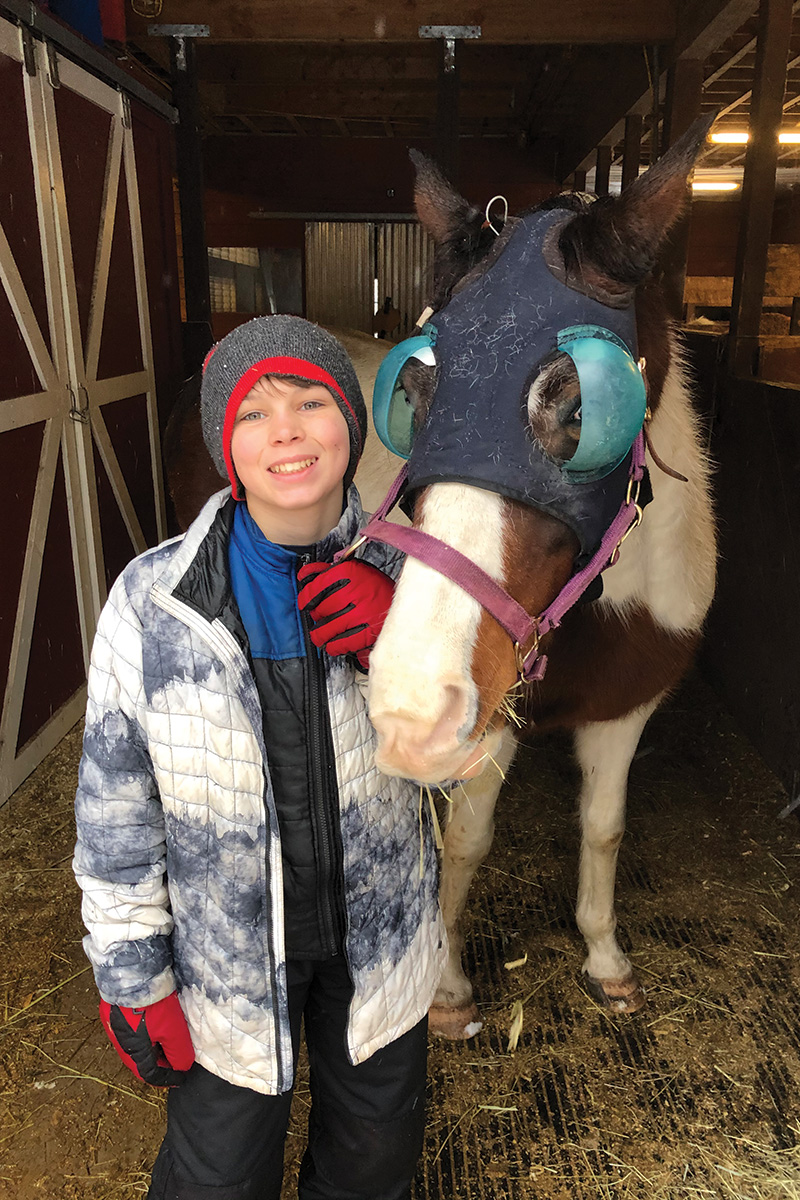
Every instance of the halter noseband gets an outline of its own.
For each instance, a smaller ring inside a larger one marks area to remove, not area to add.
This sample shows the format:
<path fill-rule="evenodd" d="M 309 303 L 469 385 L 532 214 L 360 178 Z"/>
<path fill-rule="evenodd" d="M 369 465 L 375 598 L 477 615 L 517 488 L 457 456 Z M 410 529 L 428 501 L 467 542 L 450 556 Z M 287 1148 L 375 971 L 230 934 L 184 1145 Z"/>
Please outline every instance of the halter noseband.
<path fill-rule="evenodd" d="M 389 522 L 385 518 L 402 495 L 407 485 L 407 463 L 403 466 L 382 503 L 352 545 L 334 557 L 340 562 L 366 541 L 382 542 L 412 556 L 451 580 L 473 597 L 505 630 L 513 642 L 519 681 L 526 684 L 543 680 L 548 657 L 539 650 L 540 639 L 559 626 L 564 616 L 580 598 L 594 579 L 617 561 L 620 547 L 630 532 L 641 523 L 643 511 L 638 502 L 640 487 L 645 468 L 645 437 L 643 428 L 633 442 L 626 498 L 589 562 L 571 577 L 551 604 L 537 617 L 533 617 L 483 569 L 456 549 L 422 530 Z M 528 650 L 523 648 L 533 639 Z"/>

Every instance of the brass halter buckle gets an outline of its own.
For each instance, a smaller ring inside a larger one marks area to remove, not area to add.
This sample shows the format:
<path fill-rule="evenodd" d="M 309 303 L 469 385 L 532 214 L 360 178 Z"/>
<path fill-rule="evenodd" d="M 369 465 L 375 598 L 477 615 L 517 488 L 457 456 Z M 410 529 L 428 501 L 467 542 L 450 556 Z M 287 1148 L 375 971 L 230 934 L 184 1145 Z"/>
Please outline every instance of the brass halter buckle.
<path fill-rule="evenodd" d="M 531 659 L 534 664 L 539 656 L 539 646 L 540 640 L 538 626 L 535 626 L 533 634 L 533 640 L 528 652 L 524 652 L 519 642 L 515 641 L 513 645 L 515 659 L 515 663 L 518 675 L 518 682 L 525 684 L 527 681 L 525 675 L 525 665 L 527 660 Z"/>

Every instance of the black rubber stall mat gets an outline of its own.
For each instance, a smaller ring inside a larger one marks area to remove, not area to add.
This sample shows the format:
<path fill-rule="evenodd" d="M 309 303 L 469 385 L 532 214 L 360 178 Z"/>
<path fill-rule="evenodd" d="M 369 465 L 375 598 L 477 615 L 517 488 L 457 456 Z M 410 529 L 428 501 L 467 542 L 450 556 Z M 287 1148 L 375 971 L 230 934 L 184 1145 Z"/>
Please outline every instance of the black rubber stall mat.
<path fill-rule="evenodd" d="M 549 737 L 522 749 L 499 799 L 496 843 L 476 878 L 467 915 L 466 963 L 485 1022 L 483 1032 L 466 1044 L 431 1040 L 428 1130 L 414 1200 L 580 1200 L 675 1197 L 800 1200 L 800 974 L 798 888 L 800 876 L 800 822 L 778 817 L 788 798 L 700 681 L 693 679 L 649 724 L 630 773 L 628 828 L 620 857 L 617 893 L 619 936 L 646 988 L 648 1004 L 639 1014 L 620 1018 L 600 1009 L 579 987 L 583 945 L 574 920 L 579 838 L 576 804 L 579 781 L 568 737 Z M 507 1048 L 513 1007 L 522 1002 L 523 1026 L 515 1052 Z M 526 957 L 524 965 L 506 970 L 505 965 Z"/>

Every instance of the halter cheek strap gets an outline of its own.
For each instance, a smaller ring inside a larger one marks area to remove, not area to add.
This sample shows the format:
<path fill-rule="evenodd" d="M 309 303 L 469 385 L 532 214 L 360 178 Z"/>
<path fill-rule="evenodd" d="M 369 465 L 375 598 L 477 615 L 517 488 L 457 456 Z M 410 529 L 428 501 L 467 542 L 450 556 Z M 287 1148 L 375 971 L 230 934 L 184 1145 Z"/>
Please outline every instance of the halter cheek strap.
<path fill-rule="evenodd" d="M 599 547 L 586 566 L 572 576 L 553 602 L 537 617 L 530 616 L 522 606 L 485 571 L 459 551 L 424 531 L 391 523 L 385 519 L 404 491 L 407 483 L 407 464 L 402 468 L 384 500 L 353 544 L 335 556 L 335 561 L 340 561 L 353 553 L 358 546 L 369 540 L 385 543 L 425 563 L 461 587 L 495 618 L 513 641 L 520 680 L 525 683 L 540 681 L 546 672 L 547 658 L 539 649 L 540 639 L 559 626 L 565 615 L 580 598 L 594 579 L 617 561 L 621 545 L 630 532 L 640 524 L 643 514 L 638 502 L 640 485 L 645 471 L 645 452 L 644 433 L 640 432 L 633 444 L 626 499 L 603 537 Z"/>

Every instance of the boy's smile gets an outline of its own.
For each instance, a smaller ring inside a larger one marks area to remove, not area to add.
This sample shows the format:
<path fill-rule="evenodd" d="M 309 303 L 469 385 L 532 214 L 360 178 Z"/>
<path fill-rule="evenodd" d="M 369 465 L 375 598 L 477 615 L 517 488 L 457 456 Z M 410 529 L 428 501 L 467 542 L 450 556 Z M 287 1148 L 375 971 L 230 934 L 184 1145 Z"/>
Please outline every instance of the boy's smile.
<path fill-rule="evenodd" d="M 350 460 L 350 441 L 348 423 L 330 392 L 322 385 L 303 386 L 277 376 L 265 376 L 256 383 L 238 408 L 231 440 L 231 453 L 238 476 L 244 488 L 249 512 L 267 538 L 282 544 L 308 544 L 322 539 L 338 522 L 342 512 L 343 480 Z"/>

